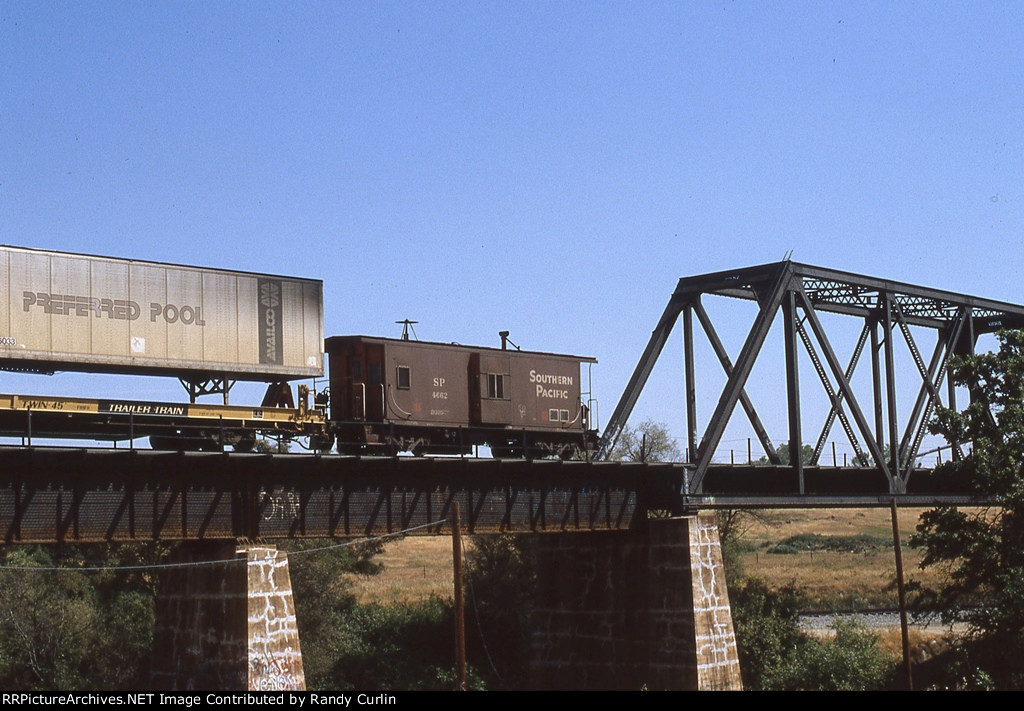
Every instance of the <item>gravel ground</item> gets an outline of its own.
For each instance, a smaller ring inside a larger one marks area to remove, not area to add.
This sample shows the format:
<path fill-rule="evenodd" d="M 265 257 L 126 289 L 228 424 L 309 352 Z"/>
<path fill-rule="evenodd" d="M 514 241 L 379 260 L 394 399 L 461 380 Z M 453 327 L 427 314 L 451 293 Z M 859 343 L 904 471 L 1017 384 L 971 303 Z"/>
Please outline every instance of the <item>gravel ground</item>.
<path fill-rule="evenodd" d="M 801 625 L 803 629 L 810 631 L 827 631 L 836 618 L 844 620 L 855 619 L 869 629 L 891 629 L 900 627 L 900 616 L 898 611 L 879 611 L 873 612 L 801 615 Z M 939 633 L 949 631 L 961 631 L 955 625 L 952 629 L 945 625 L 937 618 L 932 620 L 915 622 L 911 616 L 910 621 L 910 628 L 931 633 Z"/>

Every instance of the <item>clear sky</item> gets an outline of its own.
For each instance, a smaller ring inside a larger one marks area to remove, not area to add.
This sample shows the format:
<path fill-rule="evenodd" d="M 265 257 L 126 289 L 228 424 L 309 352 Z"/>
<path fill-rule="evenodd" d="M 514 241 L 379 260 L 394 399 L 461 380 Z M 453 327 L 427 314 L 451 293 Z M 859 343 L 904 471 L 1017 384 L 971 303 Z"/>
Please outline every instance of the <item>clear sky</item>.
<path fill-rule="evenodd" d="M 325 282 L 326 334 L 399 335 L 398 319 L 415 319 L 419 338 L 494 346 L 505 329 L 522 348 L 596 356 L 595 393 L 609 415 L 679 277 L 780 260 L 792 250 L 794 260 L 1024 304 L 1022 231 L 1024 223 L 1024 7 L 1020 3 L 829 2 L 61 2 L 0 0 L 0 243 L 319 278 Z M 667 422 L 682 437 L 681 349 L 676 335 L 636 413 Z M 64 374 L 56 379 L 7 380 L 21 391 L 88 389 L 88 379 Z M 785 411 L 770 398 L 755 401 L 774 439 L 786 438 Z M 751 321 L 718 328 L 735 356 Z"/>

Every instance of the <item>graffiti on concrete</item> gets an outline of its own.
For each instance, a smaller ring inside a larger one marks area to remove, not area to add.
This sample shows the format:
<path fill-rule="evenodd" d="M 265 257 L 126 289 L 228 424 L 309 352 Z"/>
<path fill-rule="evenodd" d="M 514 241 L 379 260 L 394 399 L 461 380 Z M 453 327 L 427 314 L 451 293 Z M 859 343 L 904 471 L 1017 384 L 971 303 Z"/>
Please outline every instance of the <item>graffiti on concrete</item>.
<path fill-rule="evenodd" d="M 303 679 L 292 671 L 291 649 L 287 648 L 285 656 L 280 656 L 265 652 L 263 658 L 249 658 L 249 682 L 248 687 L 250 691 L 272 691 L 301 690 L 305 688 Z"/>
<path fill-rule="evenodd" d="M 248 577 L 248 622 L 249 636 L 248 653 L 250 690 L 270 691 L 285 690 L 305 690 L 305 682 L 286 554 L 271 547 L 252 546 L 246 548 Z"/>

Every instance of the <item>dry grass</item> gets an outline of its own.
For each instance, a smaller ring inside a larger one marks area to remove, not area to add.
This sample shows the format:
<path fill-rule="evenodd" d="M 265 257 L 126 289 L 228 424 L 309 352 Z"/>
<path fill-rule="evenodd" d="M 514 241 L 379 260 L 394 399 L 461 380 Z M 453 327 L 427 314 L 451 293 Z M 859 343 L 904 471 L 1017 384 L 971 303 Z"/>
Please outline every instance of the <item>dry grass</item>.
<path fill-rule="evenodd" d="M 869 509 L 783 510 L 763 512 L 759 522 L 750 524 L 743 536 L 747 550 L 741 557 L 745 574 L 763 578 L 770 586 L 780 587 L 791 583 L 807 591 L 812 608 L 821 609 L 896 608 L 897 600 L 890 516 L 888 508 Z M 380 560 L 385 564 L 385 571 L 377 576 L 356 579 L 355 588 L 359 601 L 406 602 L 425 599 L 433 595 L 450 598 L 453 594 L 451 539 L 447 537 L 412 536 L 388 544 Z M 768 553 L 769 547 L 799 533 L 832 536 L 868 535 L 878 539 L 880 548 L 857 553 L 807 551 L 789 555 Z M 922 509 L 900 509 L 905 577 L 931 581 L 935 575 L 918 570 L 921 554 L 909 547 L 908 542 Z"/>
<path fill-rule="evenodd" d="M 822 609 L 896 608 L 897 604 L 896 576 L 890 513 L 887 508 L 766 511 L 760 521 L 750 525 L 742 537 L 746 544 L 741 559 L 745 574 L 762 578 L 773 588 L 791 584 L 807 592 L 811 608 Z M 794 554 L 768 553 L 770 547 L 793 536 L 815 533 L 824 536 L 870 536 L 878 541 L 878 547 L 860 552 L 804 551 Z M 905 580 L 915 579 L 927 583 L 935 583 L 935 572 L 920 570 L 921 552 L 909 547 L 909 540 L 923 509 L 900 509 L 900 524 Z"/>
<path fill-rule="evenodd" d="M 374 576 L 358 576 L 355 580 L 355 594 L 360 602 L 402 603 L 413 602 L 435 596 L 451 598 L 453 593 L 452 543 L 450 537 L 438 536 L 411 536 L 388 543 L 383 554 L 377 559 L 386 566 L 381 574 Z"/>

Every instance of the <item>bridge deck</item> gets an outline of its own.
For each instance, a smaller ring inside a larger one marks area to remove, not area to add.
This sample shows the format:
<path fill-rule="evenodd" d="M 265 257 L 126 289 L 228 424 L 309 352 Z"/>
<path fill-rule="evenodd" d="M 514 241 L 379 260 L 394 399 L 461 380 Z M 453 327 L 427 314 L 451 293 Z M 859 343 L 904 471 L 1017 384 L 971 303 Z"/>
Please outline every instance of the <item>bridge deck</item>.
<path fill-rule="evenodd" d="M 135 450 L 0 447 L 0 530 L 6 543 L 31 542 L 311 537 L 354 537 L 392 533 L 419 526 L 421 534 L 445 534 L 452 503 L 458 500 L 469 533 L 615 530 L 629 528 L 654 513 L 678 513 L 689 507 L 734 507 L 887 505 L 891 498 L 880 472 L 868 469 L 805 469 L 806 495 L 797 496 L 792 470 L 785 467 L 716 467 L 709 473 L 701 496 L 681 496 L 689 469 L 682 464 L 657 464 L 461 458 L 405 458 L 162 452 Z M 967 503 L 965 492 L 922 471 L 913 477 L 910 494 L 898 497 L 902 503 L 924 505 L 936 502 Z"/>

